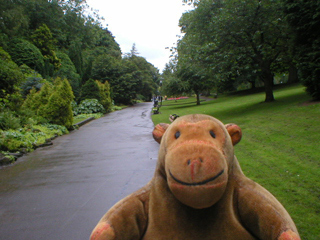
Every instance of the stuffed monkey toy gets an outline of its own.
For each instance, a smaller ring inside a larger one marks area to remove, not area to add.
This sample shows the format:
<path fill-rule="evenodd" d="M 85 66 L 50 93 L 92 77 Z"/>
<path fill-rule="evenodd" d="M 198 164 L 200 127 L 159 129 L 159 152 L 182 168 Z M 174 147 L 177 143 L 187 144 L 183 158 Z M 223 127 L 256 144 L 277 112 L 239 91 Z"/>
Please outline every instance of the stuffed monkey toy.
<path fill-rule="evenodd" d="M 154 138 L 160 145 L 158 160 L 154 176 L 148 184 L 137 191 L 116 203 L 102 218 L 91 234 L 91 240 L 105 239 L 112 240 L 140 239 L 149 240 L 206 240 L 251 240 L 255 239 L 272 240 L 301 240 L 294 223 L 288 213 L 275 197 L 264 188 L 244 175 L 234 154 L 234 147 L 241 139 L 242 134 L 240 128 L 234 124 L 223 125 L 219 120 L 207 115 L 188 115 L 178 118 L 171 124 L 158 124 L 153 131 Z"/>

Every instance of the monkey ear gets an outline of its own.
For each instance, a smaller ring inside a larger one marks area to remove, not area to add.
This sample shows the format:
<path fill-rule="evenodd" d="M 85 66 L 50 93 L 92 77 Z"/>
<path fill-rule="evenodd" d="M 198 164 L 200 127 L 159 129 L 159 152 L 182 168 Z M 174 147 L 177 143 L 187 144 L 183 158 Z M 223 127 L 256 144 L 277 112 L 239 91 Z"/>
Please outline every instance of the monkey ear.
<path fill-rule="evenodd" d="M 162 137 L 166 130 L 169 126 L 169 124 L 163 123 L 159 123 L 161 124 L 157 124 L 154 129 L 152 133 L 153 134 L 153 138 L 160 144 Z"/>
<path fill-rule="evenodd" d="M 225 126 L 231 138 L 233 146 L 240 142 L 240 141 L 242 137 L 242 132 L 240 127 L 235 124 L 226 124 Z"/>

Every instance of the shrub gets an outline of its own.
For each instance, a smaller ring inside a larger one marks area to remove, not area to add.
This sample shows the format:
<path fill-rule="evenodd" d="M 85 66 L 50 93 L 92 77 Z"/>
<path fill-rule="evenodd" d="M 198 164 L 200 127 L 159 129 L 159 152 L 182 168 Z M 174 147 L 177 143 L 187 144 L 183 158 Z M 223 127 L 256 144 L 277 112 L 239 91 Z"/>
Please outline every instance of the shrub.
<path fill-rule="evenodd" d="M 112 101 L 111 97 L 110 86 L 107 80 L 105 83 L 101 83 L 100 81 L 96 80 L 96 84 L 98 85 L 100 94 L 101 97 L 100 102 L 103 106 L 104 107 L 106 112 L 110 112 L 112 107 Z"/>
<path fill-rule="evenodd" d="M 102 113 L 106 112 L 105 111 L 104 107 L 99 103 L 97 99 L 85 99 L 87 100 L 83 100 L 76 108 L 75 111 L 75 115 L 82 114 Z"/>
<path fill-rule="evenodd" d="M 5 92 L 10 94 L 14 92 L 15 92 L 15 86 L 20 84 L 24 78 L 24 76 L 19 68 L 16 63 L 14 63 L 11 59 L 10 55 L 0 47 L 0 80 L 1 78 L 0 85 L 0 89 L 7 91 Z M 0 97 L 3 97 L 3 92 L 0 92 Z"/>
<path fill-rule="evenodd" d="M 50 64 L 52 64 L 53 65 L 55 70 L 59 70 L 61 63 L 61 61 L 56 55 L 54 48 L 55 41 L 50 30 L 46 24 L 42 24 L 39 28 L 36 29 L 31 37 L 34 44 L 36 46 L 39 48 L 44 58 L 44 60 L 49 60 Z"/>
<path fill-rule="evenodd" d="M 100 90 L 97 84 L 93 79 L 89 79 L 82 87 L 80 101 L 87 99 L 97 99 L 99 102 L 101 98 L 100 91 Z"/>
<path fill-rule="evenodd" d="M 28 77 L 26 81 L 21 85 L 21 92 L 24 97 L 26 97 L 30 92 L 32 88 L 35 88 L 37 92 L 38 91 L 40 90 L 43 84 L 42 81 L 43 79 L 40 77 Z"/>
<path fill-rule="evenodd" d="M 56 125 L 52 124 L 47 124 L 43 125 L 36 125 L 31 128 L 27 127 L 14 130 L 0 131 L 0 150 L 13 152 L 20 151 L 23 147 L 27 151 L 31 151 L 38 146 L 46 142 L 46 140 L 56 136 L 59 136 L 68 133 L 68 130 L 63 126 Z"/>
<path fill-rule="evenodd" d="M 0 112 L 0 129 L 4 130 L 13 129 L 17 129 L 21 127 L 20 123 L 20 119 L 11 111 L 7 110 Z"/>
<path fill-rule="evenodd" d="M 78 98 L 80 94 L 80 84 L 81 78 L 79 74 L 78 74 L 74 65 L 67 54 L 61 52 L 57 52 L 57 56 L 60 60 L 61 58 L 61 66 L 59 70 L 55 72 L 54 76 L 62 78 L 62 79 L 67 78 L 71 86 L 76 98 Z"/>
<path fill-rule="evenodd" d="M 9 52 L 11 56 L 13 61 L 19 66 L 25 64 L 31 68 L 40 71 L 42 70 L 44 63 L 44 61 L 43 56 L 38 48 L 34 45 L 28 41 L 21 39 L 14 39 L 9 45 L 8 52 Z"/>
<path fill-rule="evenodd" d="M 50 82 L 45 82 L 42 86 L 40 90 L 41 91 L 38 91 L 34 88 L 32 88 L 26 99 L 23 104 L 23 108 L 26 108 L 34 112 L 38 115 L 41 116 L 41 107 L 45 106 L 48 103 L 49 99 L 49 98 L 53 92 L 53 88 Z"/>
<path fill-rule="evenodd" d="M 70 85 L 67 79 L 62 80 L 58 77 L 55 82 L 53 93 L 50 96 L 46 105 L 42 105 L 37 114 L 49 120 L 49 122 L 55 124 L 62 125 L 68 128 L 71 128 L 73 123 L 73 114 L 71 104 L 74 98 L 74 96 Z"/>

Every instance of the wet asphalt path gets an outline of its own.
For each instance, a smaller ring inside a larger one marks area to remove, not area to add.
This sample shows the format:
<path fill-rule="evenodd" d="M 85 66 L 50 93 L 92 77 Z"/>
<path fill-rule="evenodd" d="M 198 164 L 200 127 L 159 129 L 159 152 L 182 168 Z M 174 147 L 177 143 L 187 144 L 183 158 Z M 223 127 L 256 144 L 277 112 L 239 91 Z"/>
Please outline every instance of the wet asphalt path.
<path fill-rule="evenodd" d="M 159 145 L 152 138 L 153 125 L 150 115 L 152 103 L 141 103 L 126 109 L 108 114 L 104 117 L 93 121 L 70 133 L 54 140 L 52 146 L 41 148 L 19 159 L 16 165 L 0 169 L 0 239 L 11 240 L 77 240 L 88 239 L 92 230 L 104 213 L 119 200 L 143 186 L 153 177 Z"/>

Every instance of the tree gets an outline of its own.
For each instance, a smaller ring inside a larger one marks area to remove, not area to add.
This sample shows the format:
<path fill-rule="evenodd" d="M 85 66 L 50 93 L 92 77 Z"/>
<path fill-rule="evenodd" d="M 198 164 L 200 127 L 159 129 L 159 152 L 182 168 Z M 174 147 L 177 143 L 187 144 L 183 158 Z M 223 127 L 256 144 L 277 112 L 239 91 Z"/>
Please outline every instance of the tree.
<path fill-rule="evenodd" d="M 22 1 L 18 0 L 10 0 L 12 1 L 4 0 L 0 0 L 1 11 L 0 12 L 0 33 L 4 34 L 10 37 L 14 37 L 21 36 L 26 32 L 28 24 L 28 18 L 25 13 L 24 8 L 22 4 Z"/>
<path fill-rule="evenodd" d="M 181 60 L 178 65 L 177 75 L 181 80 L 181 81 L 186 83 L 186 89 L 191 90 L 196 94 L 197 101 L 196 102 L 197 105 L 200 105 L 200 94 L 204 91 L 208 90 L 212 85 L 212 83 L 208 77 L 207 76 L 205 71 L 198 67 L 195 63 L 191 62 L 187 63 L 181 63 Z"/>
<path fill-rule="evenodd" d="M 81 44 L 78 39 L 77 41 L 73 41 L 69 47 L 69 54 L 68 52 L 69 57 L 72 61 L 75 67 L 78 74 L 82 77 L 83 73 L 83 60 Z"/>
<path fill-rule="evenodd" d="M 8 47 L 8 51 L 10 54 L 13 61 L 19 66 L 25 64 L 31 68 L 39 72 L 41 72 L 43 68 L 44 62 L 43 56 L 42 55 L 39 49 L 34 45 L 28 41 L 21 39 L 14 38 L 10 43 Z"/>
<path fill-rule="evenodd" d="M 164 84 L 163 85 L 162 89 L 162 94 L 165 95 L 170 96 L 177 97 L 182 94 L 186 92 L 186 87 L 182 81 L 179 78 L 175 77 L 170 77 L 172 78 L 167 78 Z"/>
<path fill-rule="evenodd" d="M 44 24 L 37 29 L 36 29 L 34 33 L 31 37 L 34 44 L 35 45 L 39 48 L 44 58 L 49 60 L 50 64 L 52 64 L 56 70 L 60 68 L 61 61 L 60 60 L 56 55 L 55 51 L 54 50 L 55 41 L 50 30 L 47 25 Z"/>
<path fill-rule="evenodd" d="M 69 129 L 72 127 L 73 121 L 73 113 L 72 109 L 71 104 L 74 98 L 71 87 L 67 79 L 62 80 L 58 77 L 55 81 L 53 92 L 50 96 L 46 105 L 42 105 L 41 111 L 39 114 L 48 120 L 52 123 L 65 126 Z"/>
<path fill-rule="evenodd" d="M 57 52 L 57 56 L 61 61 L 61 67 L 54 74 L 55 78 L 59 77 L 63 79 L 66 78 L 69 82 L 72 88 L 74 94 L 76 98 L 80 98 L 81 86 L 80 88 L 81 78 L 79 74 L 78 74 L 76 69 L 73 63 L 67 54 L 66 54 L 62 52 Z"/>
<path fill-rule="evenodd" d="M 274 65 L 280 60 L 280 55 L 287 50 L 287 38 L 288 28 L 287 24 L 284 20 L 282 6 L 280 0 L 271 0 L 261 1 L 251 0 L 243 2 L 242 0 L 218 0 L 213 2 L 209 0 L 196 1 L 197 8 L 183 17 L 181 24 L 182 29 L 186 34 L 180 44 L 190 45 L 189 49 L 193 54 L 191 59 L 199 62 L 200 67 L 205 66 L 211 72 L 210 75 L 225 77 L 236 76 L 243 73 L 248 73 L 247 69 L 254 73 L 264 82 L 266 95 L 265 101 L 274 101 L 273 88 Z"/>
<path fill-rule="evenodd" d="M 1 78 L 0 85 L 0 89 L 3 91 L 0 91 L 0 98 L 4 97 L 6 93 L 10 94 L 14 93 L 17 86 L 20 85 L 24 78 L 24 76 L 17 64 L 12 61 L 10 55 L 0 47 L 0 80 Z"/>
<path fill-rule="evenodd" d="M 112 87 L 114 80 L 120 77 L 121 73 L 121 64 L 120 60 L 112 56 L 107 54 L 102 54 L 104 55 L 97 56 L 93 62 L 92 65 L 91 76 L 94 80 L 95 79 L 99 80 L 103 82 L 107 80 L 111 85 Z"/>
<path fill-rule="evenodd" d="M 99 87 L 96 82 L 92 79 L 91 79 L 87 81 L 82 87 L 80 99 L 80 101 L 87 99 L 97 99 L 99 102 L 101 99 L 100 91 Z"/>
<path fill-rule="evenodd" d="M 138 85 L 137 83 L 137 79 L 133 78 L 133 75 L 129 73 L 125 74 L 124 74 L 114 81 L 112 87 L 112 97 L 116 104 L 132 104 L 134 99 L 136 98 L 137 92 L 136 90 Z"/>
<path fill-rule="evenodd" d="M 296 59 L 300 73 L 302 82 L 306 87 L 306 89 L 313 99 L 318 100 L 320 99 L 320 52 L 319 48 L 320 40 L 320 32 L 319 28 L 320 20 L 320 1 L 306 1 L 300 0 L 296 1 L 290 0 L 284 0 L 286 18 L 290 25 L 294 34 L 294 44 L 297 55 L 296 54 Z"/>
<path fill-rule="evenodd" d="M 131 57 L 140 55 L 139 54 L 139 53 L 136 47 L 136 45 L 134 42 L 132 48 L 130 51 L 129 56 Z"/>
<path fill-rule="evenodd" d="M 40 77 L 33 76 L 29 77 L 28 77 L 26 81 L 21 85 L 21 92 L 23 96 L 24 97 L 26 97 L 30 92 L 32 88 L 36 89 L 36 91 L 39 91 L 41 88 L 43 84 L 42 81 L 44 80 Z"/>
<path fill-rule="evenodd" d="M 96 80 L 96 84 L 97 84 L 99 88 L 100 97 L 100 102 L 104 108 L 106 112 L 110 112 L 111 111 L 112 103 L 110 88 L 110 84 L 106 80 L 105 83 L 101 83 L 100 81 Z"/>
<path fill-rule="evenodd" d="M 50 82 L 45 82 L 38 90 L 35 86 L 30 90 L 24 102 L 22 107 L 25 109 L 31 110 L 35 114 L 38 116 L 43 116 L 42 111 L 45 110 L 45 106 L 46 106 L 53 91 L 53 87 Z"/>

